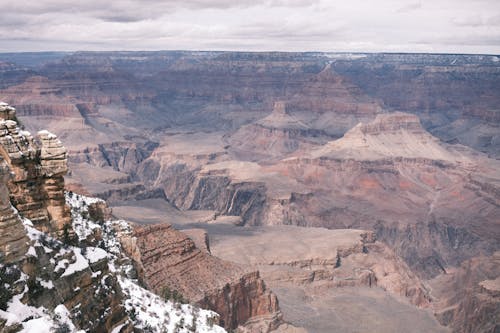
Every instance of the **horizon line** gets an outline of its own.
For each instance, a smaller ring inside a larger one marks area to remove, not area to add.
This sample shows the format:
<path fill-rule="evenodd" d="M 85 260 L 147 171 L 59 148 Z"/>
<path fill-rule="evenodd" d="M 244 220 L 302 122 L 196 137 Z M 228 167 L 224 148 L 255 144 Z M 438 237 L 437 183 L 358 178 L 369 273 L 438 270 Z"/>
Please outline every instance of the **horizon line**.
<path fill-rule="evenodd" d="M 466 53 L 444 52 L 429 52 L 421 51 L 417 52 L 405 51 L 313 51 L 309 50 L 299 51 L 288 51 L 266 50 L 259 51 L 251 50 L 198 50 L 176 49 L 160 49 L 156 50 L 86 50 L 64 51 L 57 50 L 33 51 L 0 51 L 0 54 L 30 54 L 53 53 L 64 53 L 68 54 L 83 53 L 146 53 L 169 52 L 196 53 L 205 53 L 209 52 L 216 53 L 248 53 L 259 54 L 259 53 L 292 54 L 370 54 L 411 55 L 409 54 L 418 55 L 452 55 L 475 56 L 500 56 L 500 54 L 490 53 Z"/>

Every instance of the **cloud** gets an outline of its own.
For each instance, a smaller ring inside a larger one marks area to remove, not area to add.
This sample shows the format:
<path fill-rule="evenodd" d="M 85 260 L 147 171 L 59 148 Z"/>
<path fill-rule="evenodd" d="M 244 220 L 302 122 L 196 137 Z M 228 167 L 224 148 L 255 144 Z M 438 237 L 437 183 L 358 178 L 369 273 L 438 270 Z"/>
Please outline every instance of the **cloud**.
<path fill-rule="evenodd" d="M 422 6 L 421 2 L 415 2 L 417 3 L 412 3 L 399 8 L 395 11 L 398 13 L 406 13 L 411 12 L 418 9 L 422 8 Z"/>
<path fill-rule="evenodd" d="M 156 50 L 160 49 L 221 50 L 342 51 L 459 52 L 500 53 L 500 44 L 492 44 L 500 37 L 500 2 L 493 0 L 383 0 L 375 1 L 353 0 L 344 1 L 328 0 L 185 0 L 121 0 L 113 1 L 91 0 L 82 1 L 56 0 L 22 1 L 0 0 L 2 19 L 0 23 L 0 51 L 73 50 Z"/>

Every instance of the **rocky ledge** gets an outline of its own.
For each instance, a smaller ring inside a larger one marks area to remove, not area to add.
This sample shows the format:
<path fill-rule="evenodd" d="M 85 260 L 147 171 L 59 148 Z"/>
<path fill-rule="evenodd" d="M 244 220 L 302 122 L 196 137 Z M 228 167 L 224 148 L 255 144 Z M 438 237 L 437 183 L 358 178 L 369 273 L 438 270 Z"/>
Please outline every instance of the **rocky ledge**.
<path fill-rule="evenodd" d="M 40 131 L 35 140 L 29 132 L 21 130 L 18 123 L 9 118 L 15 119 L 15 108 L 9 107 L 9 113 L 3 115 L 8 117 L 0 120 L 0 155 L 9 165 L 13 175 L 8 182 L 11 202 L 21 215 L 31 220 L 39 231 L 47 232 L 58 237 L 75 237 L 71 227 L 71 217 L 69 207 L 65 204 L 64 193 L 64 176 L 67 172 L 66 150 L 56 136 L 47 131 Z"/>
<path fill-rule="evenodd" d="M 66 332 L 108 332 L 119 333 L 142 332 L 226 332 L 215 324 L 218 317 L 216 313 L 185 304 L 165 300 L 138 285 L 130 259 L 124 255 L 116 238 L 114 226 L 130 227 L 126 222 L 113 220 L 104 202 L 100 199 L 88 198 L 71 193 L 65 195 L 63 175 L 67 172 L 66 150 L 56 136 L 46 131 L 39 132 L 35 140 L 28 132 L 20 130 L 17 122 L 11 119 L 0 119 L 0 332 L 35 332 L 39 333 Z M 14 109 L 0 103 L 0 115 L 15 119 Z"/>
<path fill-rule="evenodd" d="M 186 235 L 174 229 L 168 223 L 148 226 L 136 226 L 132 235 L 122 235 L 121 240 L 122 246 L 126 252 L 134 261 L 140 276 L 147 287 L 158 294 L 166 296 L 175 295 L 203 307 L 211 309 L 220 315 L 220 324 L 229 329 L 235 329 L 239 326 L 247 326 L 239 329 L 261 332 L 267 332 L 277 327 L 282 322 L 277 297 L 270 291 L 266 287 L 258 272 L 245 272 L 241 267 L 227 261 L 223 261 L 196 247 L 194 242 Z"/>

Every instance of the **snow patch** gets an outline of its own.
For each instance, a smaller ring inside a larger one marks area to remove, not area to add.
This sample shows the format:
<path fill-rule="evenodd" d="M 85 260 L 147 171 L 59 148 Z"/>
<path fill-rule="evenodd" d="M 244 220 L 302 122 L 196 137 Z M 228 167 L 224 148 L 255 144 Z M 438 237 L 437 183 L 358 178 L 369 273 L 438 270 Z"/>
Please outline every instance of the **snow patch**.
<path fill-rule="evenodd" d="M 23 323 L 23 329 L 19 332 L 22 333 L 49 333 L 53 332 L 53 323 L 49 317 L 45 316 L 34 319 L 28 321 Z"/>
<path fill-rule="evenodd" d="M 40 279 L 37 278 L 37 281 L 39 281 L 42 287 L 43 287 L 47 289 L 53 289 L 54 287 L 53 282 L 51 280 L 47 281 Z"/>
<path fill-rule="evenodd" d="M 39 136 L 45 136 L 49 138 L 50 139 L 54 139 L 58 137 L 54 134 L 46 130 L 40 130 L 42 131 L 38 131 L 37 134 Z"/>
<path fill-rule="evenodd" d="M 95 263 L 108 257 L 108 253 L 104 250 L 100 248 L 92 247 L 88 247 L 86 251 L 85 257 L 87 258 L 90 263 Z"/>
<path fill-rule="evenodd" d="M 75 262 L 69 265 L 61 276 L 62 277 L 71 275 L 75 273 L 76 272 L 84 270 L 89 267 L 89 264 L 87 259 L 82 255 L 81 250 L 80 248 L 73 248 L 73 251 L 75 255 Z"/>
<path fill-rule="evenodd" d="M 148 327 L 157 332 L 164 330 L 171 332 L 220 332 L 226 332 L 223 328 L 214 324 L 217 320 L 218 316 L 215 312 L 200 309 L 187 304 L 174 303 L 170 301 L 165 302 L 160 297 L 141 287 L 131 280 L 120 275 L 118 280 L 123 291 L 128 298 L 125 303 L 125 307 L 129 313 L 133 313 L 132 318 L 135 318 L 134 323 L 136 327 L 144 329 Z"/>
<path fill-rule="evenodd" d="M 6 326 L 10 326 L 14 324 L 23 322 L 31 317 L 37 318 L 46 314 L 47 310 L 43 307 L 37 308 L 27 305 L 21 302 L 21 300 L 26 292 L 27 292 L 29 287 L 25 286 L 24 291 L 20 294 L 14 295 L 7 305 L 7 311 L 0 310 L 0 317 L 6 320 Z"/>
<path fill-rule="evenodd" d="M 27 256 L 37 257 L 37 254 L 35 248 L 32 246 L 30 246 L 29 250 L 28 248 Z"/>

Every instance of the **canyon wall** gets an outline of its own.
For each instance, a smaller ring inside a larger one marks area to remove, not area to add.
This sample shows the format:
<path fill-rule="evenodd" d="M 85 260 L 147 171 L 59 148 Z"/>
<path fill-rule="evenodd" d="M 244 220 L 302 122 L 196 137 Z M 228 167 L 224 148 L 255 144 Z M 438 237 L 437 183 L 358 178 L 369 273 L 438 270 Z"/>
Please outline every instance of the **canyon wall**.
<path fill-rule="evenodd" d="M 4 160 L 0 158 L 0 236 L 0 250 L 2 254 L 2 260 L 7 263 L 19 261 L 24 256 L 28 249 L 28 240 L 23 226 L 21 222 L 17 217 L 11 205 L 7 183 L 11 177 L 9 168 L 7 164 Z"/>
<path fill-rule="evenodd" d="M 21 130 L 15 120 L 15 108 L 0 104 L 3 118 L 0 122 L 0 251 L 2 291 L 1 303 L 0 330 L 7 332 L 15 332 L 22 328 L 24 323 L 49 314 L 40 311 L 65 312 L 71 317 L 71 323 L 80 329 L 98 332 L 110 331 L 119 326 L 126 332 L 131 332 L 132 326 L 127 323 L 128 317 L 121 303 L 123 296 L 115 276 L 110 272 L 106 256 L 98 258 L 85 256 L 82 249 L 70 246 L 70 244 L 76 245 L 76 237 L 73 229 L 70 209 L 66 202 L 64 192 L 64 175 L 67 171 L 66 158 L 66 150 L 56 136 L 46 131 L 39 132 L 36 140 L 27 132 Z M 47 324 L 45 319 L 40 319 L 37 326 L 41 331 Z M 70 324 L 54 320 L 54 326 L 63 327 Z"/>
<path fill-rule="evenodd" d="M 278 53 L 198 52 L 119 52 L 83 53 L 57 55 L 49 64 L 33 63 L 27 68 L 4 63 L 0 67 L 0 96 L 16 105 L 25 127 L 34 131 L 46 126 L 67 142 L 73 171 L 67 178 L 71 186 L 117 202 L 155 197 L 165 199 L 182 210 L 197 209 L 214 210 L 214 216 L 238 215 L 240 225 L 292 225 L 338 229 L 352 228 L 369 229 L 422 278 L 438 277 L 479 256 L 491 257 L 498 250 L 499 192 L 498 158 L 500 145 L 497 90 L 500 82 L 498 56 L 464 55 Z M 465 304 L 442 321 L 452 326 L 453 318 L 472 316 L 471 322 L 485 321 L 484 317 L 473 319 L 472 307 Z M 43 209 L 19 202 L 21 208 L 37 211 L 45 224 Z M 33 202 L 40 202 L 45 194 L 33 193 Z M 17 135 L 6 124 L 5 130 L 12 138 Z M 3 118 L 13 117 L 10 110 L 4 109 Z M 53 215 L 65 215 L 61 209 Z"/>
<path fill-rule="evenodd" d="M 15 121 L 3 118 L 0 122 L 0 153 L 9 165 L 13 176 L 8 183 L 11 202 L 21 215 L 32 220 L 38 229 L 58 236 L 72 238 L 74 234 L 71 228 L 71 220 L 70 211 L 65 202 L 64 195 L 64 176 L 67 170 L 66 150 L 56 136 L 46 131 L 40 131 L 35 140 L 30 133 L 20 129 Z M 15 112 L 12 108 L 9 117 L 15 119 Z"/>
<path fill-rule="evenodd" d="M 168 223 L 149 226 L 136 226 L 132 235 L 121 237 L 122 246 L 134 261 L 140 276 L 146 286 L 160 295 L 170 295 L 176 293 L 184 299 L 197 304 L 202 307 L 211 309 L 220 315 L 220 324 L 228 329 L 235 329 L 239 326 L 246 326 L 246 329 L 267 332 L 277 327 L 282 323 L 277 297 L 267 289 L 258 272 L 249 272 L 234 264 L 217 258 L 197 248 L 192 240 L 184 234 L 174 229 Z"/>

